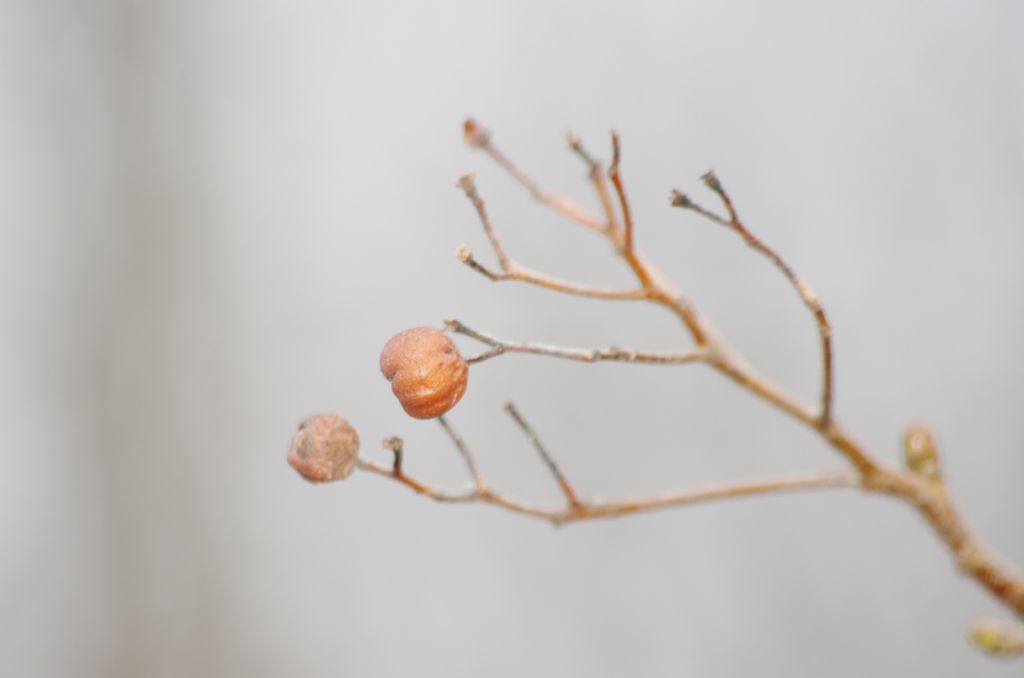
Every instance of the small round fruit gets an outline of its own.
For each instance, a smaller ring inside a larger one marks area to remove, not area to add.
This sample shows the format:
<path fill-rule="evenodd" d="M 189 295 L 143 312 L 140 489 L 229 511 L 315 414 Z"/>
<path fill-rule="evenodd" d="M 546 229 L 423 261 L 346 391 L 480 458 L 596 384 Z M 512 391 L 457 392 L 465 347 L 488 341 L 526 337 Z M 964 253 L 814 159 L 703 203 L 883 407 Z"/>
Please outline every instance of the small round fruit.
<path fill-rule="evenodd" d="M 311 482 L 326 482 L 344 479 L 354 470 L 358 456 L 359 440 L 357 432 L 344 418 L 331 414 L 312 415 L 300 423 L 291 445 L 287 459 L 289 464 L 301 475 Z"/>
<path fill-rule="evenodd" d="M 437 417 L 447 412 L 460 400 L 466 389 L 468 377 L 468 363 L 463 359 L 454 343 L 445 333 L 431 327 L 418 327 L 399 332 L 388 341 L 381 352 L 380 367 L 383 374 L 391 383 L 392 389 L 405 411 L 412 417 L 426 419 Z"/>

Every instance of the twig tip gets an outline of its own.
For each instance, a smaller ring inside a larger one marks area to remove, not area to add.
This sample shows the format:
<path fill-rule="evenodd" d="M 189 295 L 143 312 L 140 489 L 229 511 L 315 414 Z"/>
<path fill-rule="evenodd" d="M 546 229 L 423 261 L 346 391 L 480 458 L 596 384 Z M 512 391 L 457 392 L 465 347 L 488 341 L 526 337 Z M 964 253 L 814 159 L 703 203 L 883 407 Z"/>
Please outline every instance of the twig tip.
<path fill-rule="evenodd" d="M 723 189 L 722 185 L 715 172 L 713 169 L 709 169 L 706 173 L 701 176 L 701 179 L 708 188 L 717 193 L 721 193 Z"/>
<path fill-rule="evenodd" d="M 382 447 L 393 452 L 392 474 L 397 477 L 402 475 L 403 471 L 403 451 L 404 443 L 402 438 L 393 435 L 392 437 L 386 438 L 382 441 Z"/>
<path fill-rule="evenodd" d="M 482 126 L 473 117 L 467 117 L 463 124 L 464 141 L 471 147 L 480 148 L 487 145 L 490 139 L 490 131 Z"/>
<path fill-rule="evenodd" d="M 670 194 L 670 204 L 677 207 L 688 208 L 692 207 L 693 203 L 689 197 L 685 194 L 673 188 Z"/>

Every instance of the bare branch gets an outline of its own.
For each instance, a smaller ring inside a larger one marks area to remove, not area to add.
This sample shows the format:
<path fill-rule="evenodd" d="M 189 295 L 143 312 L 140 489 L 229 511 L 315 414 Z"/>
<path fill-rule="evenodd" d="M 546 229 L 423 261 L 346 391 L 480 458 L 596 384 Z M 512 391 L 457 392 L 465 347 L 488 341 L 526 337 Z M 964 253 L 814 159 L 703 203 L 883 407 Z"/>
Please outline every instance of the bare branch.
<path fill-rule="evenodd" d="M 562 280 L 533 271 L 512 262 L 508 271 L 498 272 L 489 269 L 478 261 L 466 246 L 460 246 L 455 253 L 456 258 L 469 267 L 495 282 L 506 281 L 517 281 L 562 293 L 594 299 L 617 301 L 631 301 L 647 299 L 647 294 L 642 290 L 615 290 Z"/>
<path fill-rule="evenodd" d="M 776 252 L 746 228 L 740 218 L 730 197 L 713 171 L 708 171 L 702 178 L 707 187 L 719 197 L 730 216 L 727 220 L 700 206 L 684 194 L 676 190 L 672 192 L 672 205 L 691 210 L 738 233 L 749 246 L 768 258 L 789 281 L 814 317 L 817 325 L 821 345 L 822 359 L 822 384 L 821 403 L 817 427 L 824 430 L 830 425 L 832 417 L 833 389 L 833 353 L 831 339 L 832 330 L 823 307 L 814 292 Z"/>
<path fill-rule="evenodd" d="M 622 229 L 615 227 L 615 213 L 607 188 L 601 191 L 596 162 L 571 135 L 568 144 L 587 164 L 606 215 L 604 222 L 579 210 L 570 202 L 547 193 L 494 147 L 489 133 L 471 120 L 466 123 L 467 142 L 486 151 L 538 200 L 608 237 L 642 283 L 641 298 L 669 309 L 683 322 L 698 348 L 685 354 L 655 354 L 617 349 L 577 349 L 503 341 L 451 321 L 448 328 L 484 342 L 491 349 L 469 360 L 478 362 L 509 352 L 533 353 L 586 362 L 606 360 L 657 363 L 705 362 L 748 391 L 806 424 L 849 461 L 855 470 L 844 473 L 825 473 L 712 487 L 626 501 L 581 501 L 574 513 L 566 509 L 545 509 L 520 503 L 490 490 L 478 493 L 475 498 L 559 524 L 565 521 L 619 515 L 714 499 L 802 488 L 860 486 L 863 490 L 895 496 L 916 508 L 952 553 L 962 571 L 977 581 L 1024 619 L 1024 580 L 996 562 L 966 525 L 950 499 L 938 473 L 922 474 L 916 460 L 907 472 L 892 469 L 874 459 L 833 417 L 833 361 L 830 323 L 815 293 L 775 251 L 746 228 L 716 174 L 710 172 L 703 177 L 704 182 L 722 201 L 727 218 L 702 207 L 680 192 L 673 191 L 672 204 L 695 212 L 738 233 L 748 245 L 769 259 L 787 278 L 816 320 L 822 351 L 822 388 L 820 408 L 816 413 L 745 365 L 744 361 L 726 343 L 635 247 L 633 221 L 620 173 L 621 150 L 618 135 L 612 132 L 613 158 L 607 174 L 616 191 L 622 217 Z M 516 273 L 526 275 L 505 258 L 501 275 L 492 272 L 476 263 L 468 252 L 463 261 L 494 280 Z M 566 284 L 556 280 L 549 287 L 565 291 Z M 438 501 L 450 500 L 449 495 L 437 493 Z M 396 478 L 415 489 L 411 480 Z"/>
<path fill-rule="evenodd" d="M 587 505 L 586 515 L 580 518 L 595 518 L 628 515 L 643 512 L 670 508 L 722 499 L 726 499 L 796 490 L 857 487 L 859 480 L 857 473 L 846 471 L 810 473 L 715 485 L 629 500 L 593 502 Z"/>
<path fill-rule="evenodd" d="M 462 492 L 446 492 L 432 487 L 403 473 L 395 473 L 393 469 L 368 459 L 361 457 L 357 461 L 358 468 L 362 470 L 393 479 L 417 492 L 439 502 L 456 503 L 476 501 L 480 498 L 476 489 Z"/>
<path fill-rule="evenodd" d="M 714 485 L 675 492 L 615 500 L 578 501 L 577 506 L 543 507 L 516 499 L 495 490 L 485 483 L 482 488 L 475 488 L 467 492 L 452 492 L 441 490 L 407 475 L 395 475 L 388 467 L 360 457 L 357 464 L 360 469 L 397 481 L 418 493 L 443 503 L 483 502 L 517 513 L 543 519 L 557 526 L 570 522 L 622 516 L 717 500 L 801 490 L 826 489 L 855 487 L 859 477 L 853 472 L 818 472 Z"/>
<path fill-rule="evenodd" d="M 621 149 L 619 134 L 613 130 L 611 134 L 613 150 L 613 158 L 608 174 L 618 196 L 624 224 L 621 253 L 633 271 L 644 289 L 649 290 L 655 288 L 651 275 L 643 263 L 636 255 L 634 247 L 634 229 L 632 217 L 620 172 Z"/>
<path fill-rule="evenodd" d="M 605 218 L 605 229 L 610 238 L 620 247 L 622 235 L 620 229 L 616 212 L 600 162 L 587 152 L 579 138 L 570 131 L 567 135 L 568 146 L 584 161 L 588 168 L 588 176 L 600 201 Z"/>
<path fill-rule="evenodd" d="M 729 221 L 717 214 L 705 208 L 691 199 L 688 195 L 673 188 L 670 195 L 670 201 L 672 206 L 680 207 L 685 209 L 689 209 L 714 222 L 724 226 L 730 226 Z"/>
<path fill-rule="evenodd" d="M 455 432 L 444 416 L 439 416 L 437 419 L 440 424 L 453 443 L 467 467 L 478 493 L 484 491 L 487 486 L 468 447 L 460 435 Z"/>
<path fill-rule="evenodd" d="M 463 190 L 474 206 L 477 212 L 486 235 L 490 241 L 503 271 L 507 273 L 511 267 L 511 262 L 499 240 L 493 228 L 483 200 L 476 189 L 474 175 L 470 173 L 461 177 L 457 183 L 458 187 Z"/>
<path fill-rule="evenodd" d="M 506 353 L 531 353 L 574 361 L 591 363 L 609 361 L 648 364 L 685 364 L 704 361 L 711 355 L 706 349 L 697 349 L 682 353 L 662 353 L 641 351 L 616 347 L 596 348 L 570 348 L 537 343 L 523 343 L 504 340 L 471 328 L 456 319 L 445 320 L 445 330 L 465 335 L 492 347 L 492 350 L 468 360 L 472 362 L 482 362 L 487 359 Z"/>
<path fill-rule="evenodd" d="M 392 479 L 438 502 L 452 503 L 477 501 L 492 504 L 510 511 L 546 520 L 556 525 L 575 521 L 622 516 L 710 501 L 796 490 L 855 487 L 904 499 L 916 507 L 955 556 L 958 565 L 964 573 L 974 578 L 1024 619 L 1024 580 L 1011 574 L 995 561 L 968 529 L 943 488 L 927 480 L 881 468 L 871 473 L 861 473 L 856 471 L 811 473 L 723 484 L 631 499 L 577 501 L 576 506 L 552 508 L 538 506 L 512 498 L 490 488 L 479 472 L 465 443 L 446 423 L 442 422 L 474 478 L 475 487 L 469 491 L 455 492 L 440 490 L 401 471 L 401 464 L 390 467 L 361 457 L 356 460 L 358 468 Z M 975 627 L 973 639 L 989 651 L 1008 654 L 1016 651 L 1020 631 L 1008 625 Z M 389 438 L 384 445 L 394 450 L 396 446 Z"/>
<path fill-rule="evenodd" d="M 511 176 L 529 192 L 534 199 L 547 205 L 564 216 L 588 228 L 601 232 L 607 230 L 606 224 L 568 199 L 561 196 L 553 195 L 546 192 L 524 172 L 514 164 L 493 144 L 490 131 L 484 128 L 471 118 L 464 121 L 464 136 L 468 145 L 484 151 Z"/>
<path fill-rule="evenodd" d="M 647 298 L 647 293 L 643 290 L 612 290 L 561 280 L 528 269 L 512 261 L 505 251 L 492 225 L 483 200 L 478 193 L 472 174 L 467 174 L 459 180 L 458 185 L 466 194 L 474 206 L 487 236 L 499 260 L 501 272 L 492 271 L 475 259 L 469 248 L 464 245 L 456 249 L 456 257 L 466 265 L 493 281 L 518 281 L 563 293 L 597 299 L 614 300 L 638 300 Z"/>
<path fill-rule="evenodd" d="M 630 499 L 602 500 L 580 499 L 535 431 L 510 402 L 504 407 L 532 444 L 562 490 L 566 504 L 552 509 L 521 501 L 494 490 L 484 478 L 469 447 L 443 416 L 437 419 L 455 447 L 473 480 L 473 488 L 458 493 L 439 489 L 405 473 L 403 441 L 395 436 L 382 442 L 394 455 L 390 465 L 356 457 L 357 468 L 391 479 L 438 502 L 482 502 L 559 525 L 567 522 L 619 516 L 715 500 L 796 490 L 855 487 L 900 499 L 919 513 L 950 552 L 962 573 L 974 579 L 1010 610 L 1024 620 L 1024 578 L 997 560 L 969 527 L 950 498 L 942 476 L 938 449 L 930 431 L 917 424 L 907 428 L 904 439 L 904 470 L 892 468 L 879 461 L 847 433 L 833 415 L 833 362 L 830 324 L 817 296 L 777 253 L 745 227 L 728 193 L 712 171 L 702 176 L 703 182 L 721 199 L 728 217 L 709 211 L 678 191 L 672 193 L 672 205 L 691 210 L 738 233 L 748 245 L 770 260 L 784 274 L 816 320 L 821 341 L 823 372 L 820 411 L 806 406 L 749 367 L 635 247 L 633 219 L 620 173 L 621 153 L 619 136 L 612 132 L 613 158 L 607 174 L 617 194 L 622 221 L 621 228 L 599 163 L 585 151 L 575 136 L 569 136 L 569 145 L 588 165 L 591 180 L 602 202 L 604 221 L 587 214 L 565 199 L 547 193 L 494 147 L 489 131 L 467 119 L 465 130 L 467 143 L 488 153 L 538 200 L 607 237 L 632 269 L 642 288 L 634 290 L 606 290 L 563 281 L 520 267 L 508 256 L 496 234 L 471 174 L 463 177 L 458 184 L 473 204 L 501 267 L 495 272 L 477 261 L 467 247 L 461 247 L 456 255 L 468 266 L 492 280 L 517 280 L 564 293 L 609 300 L 643 300 L 664 307 L 682 321 L 697 347 L 683 353 L 661 353 L 618 348 L 574 348 L 504 340 L 470 328 L 455 320 L 446 321 L 446 330 L 471 337 L 489 348 L 466 361 L 475 364 L 508 353 L 529 353 L 587 363 L 607 361 L 665 365 L 701 362 L 711 366 L 746 390 L 814 430 L 853 467 L 850 471 L 810 473 L 730 483 Z M 974 641 L 992 653 L 1024 653 L 1024 632 L 1015 627 L 984 623 L 973 629 Z M 316 482 L 327 478 L 310 475 L 300 467 L 300 473 Z"/>
<path fill-rule="evenodd" d="M 1001 656 L 1024 655 L 1024 628 L 1017 625 L 1013 625 L 993 619 L 982 619 L 971 628 L 971 639 L 982 649 L 992 654 Z"/>
<path fill-rule="evenodd" d="M 566 499 L 570 510 L 579 510 L 582 506 L 575 492 L 550 453 L 546 449 L 536 432 L 522 416 L 512 402 L 507 402 L 504 406 L 506 411 L 529 439 L 558 483 Z"/>

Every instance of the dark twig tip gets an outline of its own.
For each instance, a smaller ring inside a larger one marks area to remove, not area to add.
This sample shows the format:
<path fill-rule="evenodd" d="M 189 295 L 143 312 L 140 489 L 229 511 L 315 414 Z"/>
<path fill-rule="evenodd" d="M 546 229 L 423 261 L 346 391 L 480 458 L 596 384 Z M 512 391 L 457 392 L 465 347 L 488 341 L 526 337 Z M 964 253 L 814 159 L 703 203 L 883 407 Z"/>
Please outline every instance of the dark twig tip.
<path fill-rule="evenodd" d="M 384 439 L 381 446 L 392 451 L 394 455 L 392 470 L 395 476 L 402 476 L 403 449 L 404 445 L 402 438 L 395 436 Z"/>
<path fill-rule="evenodd" d="M 687 195 L 673 188 L 670 195 L 670 202 L 672 206 L 687 208 L 691 208 L 695 205 Z"/>
<path fill-rule="evenodd" d="M 612 176 L 617 173 L 621 155 L 621 146 L 619 133 L 615 129 L 611 130 L 612 152 L 612 161 L 609 170 L 609 176 Z"/>
<path fill-rule="evenodd" d="M 709 189 L 717 193 L 722 193 L 724 189 L 714 170 L 710 170 L 700 177 L 701 179 Z"/>

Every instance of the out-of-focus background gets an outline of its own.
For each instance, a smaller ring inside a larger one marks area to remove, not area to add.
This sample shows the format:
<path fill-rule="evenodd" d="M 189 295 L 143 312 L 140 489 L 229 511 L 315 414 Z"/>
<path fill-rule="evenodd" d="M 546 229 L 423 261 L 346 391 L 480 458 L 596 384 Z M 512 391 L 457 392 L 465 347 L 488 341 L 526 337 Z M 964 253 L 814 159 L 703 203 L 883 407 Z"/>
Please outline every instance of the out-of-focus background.
<path fill-rule="evenodd" d="M 436 505 L 380 478 L 357 474 L 342 484 L 314 488 L 283 461 L 296 423 L 312 411 L 338 411 L 358 426 L 368 456 L 388 434 L 406 437 L 408 468 L 447 487 L 466 483 L 457 458 L 435 423 L 406 419 L 377 370 L 377 351 L 393 331 L 453 317 L 509 338 L 594 346 L 611 343 L 665 349 L 686 345 L 678 327 L 659 309 L 580 300 L 483 280 L 451 257 L 460 242 L 491 260 L 475 216 L 453 181 L 472 169 L 510 252 L 528 266 L 598 285 L 624 284 L 629 274 L 593 236 L 545 211 L 461 139 L 461 120 L 470 113 L 495 131 L 495 140 L 546 186 L 593 206 L 581 165 L 563 146 L 569 128 L 606 158 L 611 126 L 624 136 L 623 169 L 639 225 L 636 239 L 760 369 L 805 399 L 814 399 L 819 368 L 813 324 L 782 278 L 731 233 L 666 205 L 670 187 L 703 196 L 698 176 L 714 166 L 752 228 L 780 249 L 821 294 L 835 325 L 839 416 L 872 451 L 896 463 L 900 430 L 912 418 L 935 425 L 951 490 L 982 537 L 1011 562 L 1024 563 L 1022 405 L 1024 306 L 1024 7 L 1014 2 L 723 3 L 231 2 L 5 2 L 0 23 L 0 277 L 4 448 L 0 488 L 0 672 L 9 676 L 462 676 L 649 675 L 1010 676 L 1021 664 L 990 661 L 966 643 L 966 630 L 977 617 L 1003 611 L 977 586 L 957 576 L 948 554 L 910 509 L 846 490 L 745 500 L 558 529 L 486 507 Z M 558 501 L 553 483 L 499 406 L 513 398 L 587 496 L 632 494 L 783 471 L 841 467 L 840 460 L 806 431 L 705 369 L 586 366 L 512 355 L 474 368 L 467 397 L 451 415 L 494 484 L 537 501 Z"/>

